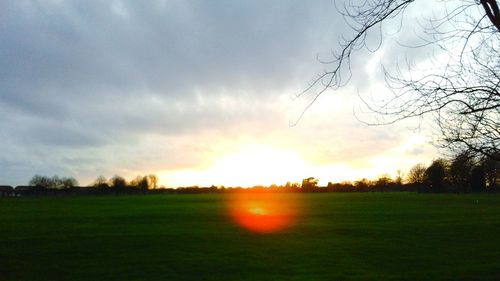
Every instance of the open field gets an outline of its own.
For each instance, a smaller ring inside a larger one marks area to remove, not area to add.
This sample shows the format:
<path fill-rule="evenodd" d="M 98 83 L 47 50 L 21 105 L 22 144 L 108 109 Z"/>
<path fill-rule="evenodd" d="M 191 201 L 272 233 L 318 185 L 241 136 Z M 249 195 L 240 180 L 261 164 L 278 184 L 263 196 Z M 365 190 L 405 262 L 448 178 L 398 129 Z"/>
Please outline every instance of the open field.
<path fill-rule="evenodd" d="M 55 198 L 0 198 L 0 280 L 276 280 L 500 280 L 500 195 L 428 195 L 404 193 L 380 193 L 330 194 L 282 194 L 302 202 L 299 218 L 295 225 L 277 233 L 257 234 L 241 228 L 228 217 L 224 195 L 170 195 Z"/>

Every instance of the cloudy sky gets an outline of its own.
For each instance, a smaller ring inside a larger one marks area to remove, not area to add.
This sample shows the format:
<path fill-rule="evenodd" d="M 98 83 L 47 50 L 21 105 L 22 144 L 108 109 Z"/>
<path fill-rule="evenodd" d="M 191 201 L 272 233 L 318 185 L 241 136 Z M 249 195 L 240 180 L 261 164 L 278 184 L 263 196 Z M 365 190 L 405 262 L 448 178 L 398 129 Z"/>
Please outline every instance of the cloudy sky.
<path fill-rule="evenodd" d="M 367 126 L 357 120 L 354 114 L 361 104 L 357 93 L 374 95 L 383 90 L 380 72 L 381 60 L 391 60 L 389 46 L 377 53 L 363 52 L 353 63 L 353 81 L 339 91 L 330 91 L 321 96 L 296 126 L 288 126 L 297 119 L 308 100 L 291 98 L 304 89 L 313 78 L 327 67 L 316 60 L 316 56 L 328 58 L 342 33 L 349 34 L 349 29 L 337 13 L 332 0 L 298 1 L 85 1 L 46 0 L 42 1 L 6 0 L 0 2 L 0 178 L 2 184 L 26 184 L 34 174 L 73 176 L 82 184 L 90 184 L 99 174 L 109 178 L 117 173 L 129 179 L 138 175 L 156 173 L 164 186 L 278 184 L 314 176 L 325 182 L 370 178 L 386 173 L 393 175 L 399 170 L 406 171 L 417 163 L 428 163 L 437 155 L 424 131 L 414 129 L 415 123 L 401 123 L 389 126 Z"/>

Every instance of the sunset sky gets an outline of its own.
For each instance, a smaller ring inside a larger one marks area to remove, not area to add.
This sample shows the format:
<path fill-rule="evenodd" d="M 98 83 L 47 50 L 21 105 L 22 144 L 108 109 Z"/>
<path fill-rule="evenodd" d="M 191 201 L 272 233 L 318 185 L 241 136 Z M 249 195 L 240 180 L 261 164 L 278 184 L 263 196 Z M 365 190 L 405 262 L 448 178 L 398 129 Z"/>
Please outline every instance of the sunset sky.
<path fill-rule="evenodd" d="M 365 118 L 359 95 L 375 97 L 384 93 L 381 64 L 390 64 L 399 54 L 395 46 L 409 37 L 408 33 L 391 32 L 391 21 L 386 27 L 390 35 L 377 53 L 363 52 L 352 62 L 353 77 L 350 84 L 338 91 L 329 91 L 322 95 L 295 127 L 288 124 L 295 122 L 308 102 L 307 98 L 292 99 L 317 75 L 329 67 L 318 62 L 317 57 L 329 59 L 340 35 L 351 33 L 331 0 L 297 1 L 76 1 L 51 0 L 41 1 L 7 0 L 0 3 L 0 184 L 25 185 L 34 174 L 76 177 L 82 185 L 90 184 L 100 174 L 108 178 L 118 173 L 128 179 L 153 172 L 159 176 L 160 184 L 170 187 L 196 185 L 249 186 L 259 184 L 298 182 L 309 176 L 319 178 L 321 183 L 376 177 L 386 173 L 394 175 L 398 169 L 405 172 L 415 164 L 427 164 L 438 155 L 424 121 L 414 120 L 386 126 L 366 126 L 355 117 Z M 408 12 L 408 22 L 422 15 L 418 7 Z M 411 50 L 411 58 L 425 58 L 425 50 Z"/>

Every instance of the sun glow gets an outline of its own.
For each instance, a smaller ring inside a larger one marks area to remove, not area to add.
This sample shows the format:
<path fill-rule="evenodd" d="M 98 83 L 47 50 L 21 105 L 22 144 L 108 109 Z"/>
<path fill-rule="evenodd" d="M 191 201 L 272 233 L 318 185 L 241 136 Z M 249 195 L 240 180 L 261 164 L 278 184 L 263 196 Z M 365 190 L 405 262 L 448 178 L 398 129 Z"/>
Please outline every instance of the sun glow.
<path fill-rule="evenodd" d="M 237 185 L 249 186 L 259 184 L 283 183 L 292 178 L 296 177 L 298 171 L 304 170 L 305 165 L 302 159 L 296 154 L 292 152 L 267 147 L 255 146 L 249 146 L 234 154 L 226 156 L 217 161 L 214 169 L 224 173 L 227 181 Z"/>
<path fill-rule="evenodd" d="M 315 154 L 310 152 L 315 150 L 291 145 L 255 144 L 225 142 L 221 144 L 212 144 L 208 150 L 202 152 L 202 163 L 198 167 L 170 169 L 157 172 L 160 184 L 168 187 L 205 186 L 248 187 L 259 185 L 268 186 L 272 184 L 283 185 L 288 182 L 300 184 L 303 178 L 312 177 L 319 179 L 319 186 L 325 186 L 330 182 L 355 181 L 363 178 L 375 179 L 384 174 L 395 176 L 398 170 L 407 171 L 416 163 L 424 163 L 429 154 L 426 150 L 426 138 L 410 134 L 405 137 L 399 145 L 382 150 L 378 153 L 365 157 L 352 158 L 347 151 L 344 157 L 333 160 L 328 159 L 329 154 Z"/>
<path fill-rule="evenodd" d="M 280 231 L 292 226 L 296 221 L 299 209 L 301 209 L 297 201 L 298 197 L 288 194 L 284 194 L 256 192 L 238 192 L 229 196 L 227 201 L 229 214 L 232 219 L 240 226 L 253 232 L 260 233 L 271 233 Z"/>
<path fill-rule="evenodd" d="M 205 170 L 178 170 L 170 172 L 161 173 L 160 176 L 164 180 L 175 186 L 198 185 L 217 185 L 250 187 L 257 185 L 283 184 L 289 181 L 300 181 L 304 173 L 308 170 L 306 164 L 299 155 L 293 152 L 268 146 L 256 145 L 246 145 L 234 152 L 226 154 L 219 158 L 213 161 L 212 167 Z"/>

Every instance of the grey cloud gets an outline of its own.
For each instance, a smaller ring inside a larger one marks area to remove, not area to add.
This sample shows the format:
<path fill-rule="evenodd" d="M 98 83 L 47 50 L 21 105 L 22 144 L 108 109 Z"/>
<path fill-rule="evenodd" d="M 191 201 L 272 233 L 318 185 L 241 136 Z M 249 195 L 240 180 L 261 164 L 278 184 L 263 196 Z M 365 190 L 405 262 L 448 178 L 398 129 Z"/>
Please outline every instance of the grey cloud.
<path fill-rule="evenodd" d="M 195 150 L 210 147 L 204 141 L 193 139 L 208 132 L 230 139 L 234 134 L 255 135 L 287 130 L 287 121 L 277 96 L 294 88 L 298 93 L 313 76 L 324 68 L 314 58 L 317 52 L 325 53 L 332 47 L 343 28 L 330 0 L 308 1 L 90 1 L 2 1 L 0 23 L 0 113 L 5 117 L 0 120 L 0 179 L 11 177 L 14 181 L 29 178 L 33 173 L 64 174 L 79 177 L 91 177 L 149 166 L 157 169 L 192 165 L 203 156 Z M 166 145 L 157 147 L 143 140 L 147 135 L 165 139 Z M 168 140 L 186 136 L 186 148 Z M 329 129 L 321 128 L 325 132 L 316 140 L 333 138 Z M 383 136 L 394 141 L 393 136 Z"/>
<path fill-rule="evenodd" d="M 226 2 L 178 4 L 161 12 L 139 3 L 124 5 L 131 13 L 126 19 L 112 13 L 107 2 L 96 2 L 84 1 L 71 6 L 65 2 L 58 7 L 37 5 L 10 13 L 2 34 L 2 49 L 2 57 L 7 58 L 2 64 L 9 65 L 8 77 L 17 81 L 28 78 L 37 88 L 56 87 L 66 91 L 65 95 L 101 95 L 113 89 L 123 91 L 122 95 L 130 94 L 142 89 L 169 95 L 186 94 L 186 89 L 224 84 L 231 88 L 238 86 L 241 81 L 247 79 L 250 85 L 264 91 L 255 91 L 262 94 L 270 86 L 280 85 L 290 77 L 288 71 L 293 71 L 293 60 L 310 44 L 307 25 L 308 15 L 301 10 L 311 10 L 309 5 L 298 5 L 285 2 L 272 5 L 262 2 L 243 3 Z M 33 93 L 22 91 L 17 93 L 31 97 Z M 262 72 L 269 74 L 267 79 L 260 79 Z"/>
<path fill-rule="evenodd" d="M 2 91 L 1 102 L 24 109 L 33 114 L 63 116 L 68 115 L 65 104 L 71 101 L 82 103 L 90 109 L 103 98 L 137 97 L 142 92 L 152 93 L 160 98 L 174 98 L 180 100 L 191 100 L 195 90 L 201 89 L 205 96 L 217 93 L 222 85 L 235 94 L 237 89 L 245 89 L 265 100 L 276 89 L 281 89 L 297 80 L 298 59 L 310 57 L 311 53 L 306 51 L 316 38 L 309 33 L 319 29 L 323 23 L 314 20 L 325 4 L 315 5 L 284 2 L 213 2 L 174 2 L 161 9 L 156 6 L 132 1 L 122 4 L 128 15 L 124 17 L 113 13 L 109 3 L 100 0 L 52 4 L 27 4 L 23 2 L 11 2 L 9 11 L 2 21 L 0 52 L 4 71 L 0 79 Z"/>
<path fill-rule="evenodd" d="M 85 170 L 67 159 L 80 159 L 86 152 L 94 155 L 80 165 L 93 165 L 103 172 L 116 163 L 111 152 L 125 147 L 128 154 L 146 159 L 147 151 L 132 152 L 143 136 L 152 134 L 168 137 L 191 134 L 204 129 L 222 133 L 244 128 L 251 133 L 252 128 L 272 129 L 279 122 L 287 123 L 276 109 L 276 94 L 295 87 L 300 88 L 315 66 L 314 55 L 325 41 L 323 27 L 330 24 L 331 1 L 316 2 L 262 1 L 235 2 L 231 1 L 148 1 L 7 1 L 1 3 L 2 15 L 0 19 L 0 111 L 5 117 L 0 122 L 0 135 L 5 136 L 0 143 L 5 149 L 0 154 L 1 167 L 5 173 L 29 174 L 28 171 L 86 173 L 96 172 L 90 168 Z M 172 155 L 172 160 L 164 165 L 173 166 L 172 161 L 183 162 L 179 155 Z M 22 173 L 18 168 L 24 164 L 26 170 Z M 170 154 L 180 153 L 171 148 Z"/>

